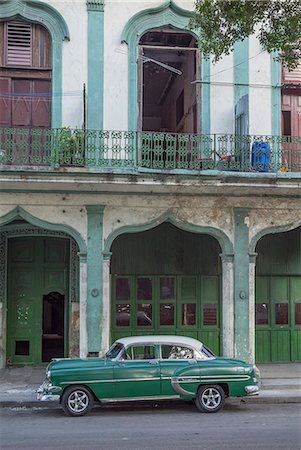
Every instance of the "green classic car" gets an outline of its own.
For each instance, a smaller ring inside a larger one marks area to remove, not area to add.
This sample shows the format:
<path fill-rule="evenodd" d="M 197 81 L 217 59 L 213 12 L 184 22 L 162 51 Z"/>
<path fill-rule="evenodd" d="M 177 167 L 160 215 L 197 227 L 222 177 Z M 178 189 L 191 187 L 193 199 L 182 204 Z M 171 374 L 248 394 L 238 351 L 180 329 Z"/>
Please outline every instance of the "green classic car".
<path fill-rule="evenodd" d="M 201 412 L 211 413 L 219 411 L 223 407 L 226 397 L 239 397 L 255 394 L 259 391 L 260 375 L 257 367 L 239 360 L 217 357 L 200 342 L 192 338 L 180 336 L 134 336 L 119 339 L 114 343 L 103 358 L 69 359 L 63 359 L 53 360 L 46 369 L 46 380 L 37 391 L 39 400 L 59 400 L 65 412 L 72 416 L 81 416 L 90 411 L 95 400 L 102 403 L 111 402 L 139 400 L 194 399 L 197 407 Z"/>

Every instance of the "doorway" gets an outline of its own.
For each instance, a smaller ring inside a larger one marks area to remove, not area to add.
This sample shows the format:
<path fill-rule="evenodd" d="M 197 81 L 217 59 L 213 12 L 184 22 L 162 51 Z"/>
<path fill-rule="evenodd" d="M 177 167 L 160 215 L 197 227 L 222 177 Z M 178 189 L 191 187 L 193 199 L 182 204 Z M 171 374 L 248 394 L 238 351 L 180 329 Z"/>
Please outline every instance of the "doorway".
<path fill-rule="evenodd" d="M 48 362 L 54 357 L 64 357 L 64 331 L 65 301 L 65 296 L 57 292 L 53 292 L 43 296 L 43 309 L 42 332 L 42 362 Z"/>
<path fill-rule="evenodd" d="M 67 356 L 68 316 L 69 274 L 70 269 L 69 258 L 70 241 L 66 238 L 32 237 L 9 238 L 8 243 L 7 299 L 7 364 L 22 365 L 26 364 L 37 365 L 48 362 L 53 358 Z"/>
<path fill-rule="evenodd" d="M 199 84 L 194 82 L 200 77 L 199 70 L 199 55 L 196 40 L 190 33 L 182 32 L 167 28 L 163 28 L 146 32 L 139 41 L 139 80 L 140 102 L 140 119 L 139 130 L 146 131 L 176 133 L 196 133 L 200 132 L 198 124 L 199 112 Z"/>

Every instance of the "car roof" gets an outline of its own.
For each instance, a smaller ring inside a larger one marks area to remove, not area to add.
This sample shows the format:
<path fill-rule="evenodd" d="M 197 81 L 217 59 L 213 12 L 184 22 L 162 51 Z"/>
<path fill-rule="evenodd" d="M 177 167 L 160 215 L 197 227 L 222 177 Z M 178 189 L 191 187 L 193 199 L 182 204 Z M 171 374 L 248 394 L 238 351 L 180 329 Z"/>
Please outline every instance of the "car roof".
<path fill-rule="evenodd" d="M 147 343 L 152 344 L 157 344 L 161 343 L 179 345 L 187 345 L 199 349 L 204 345 L 201 342 L 193 338 L 184 336 L 166 335 L 149 335 L 145 336 L 133 336 L 120 338 L 116 341 L 126 346 L 137 343 L 138 344 L 145 344 Z"/>

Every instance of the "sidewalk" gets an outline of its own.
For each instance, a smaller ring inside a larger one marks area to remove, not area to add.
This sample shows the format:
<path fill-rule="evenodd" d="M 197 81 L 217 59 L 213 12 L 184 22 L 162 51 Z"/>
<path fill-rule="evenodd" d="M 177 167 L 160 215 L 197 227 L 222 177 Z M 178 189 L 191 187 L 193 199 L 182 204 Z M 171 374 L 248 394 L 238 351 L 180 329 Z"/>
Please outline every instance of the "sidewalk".
<path fill-rule="evenodd" d="M 258 395 L 236 399 L 230 399 L 231 402 L 243 401 L 248 403 L 259 404 L 301 403 L 301 363 L 292 363 L 290 364 L 272 364 L 258 365 L 261 372 L 262 382 L 262 388 Z M 0 369 L 0 407 L 26 407 L 30 408 L 39 407 L 49 407 L 56 408 L 60 407 L 58 402 L 41 402 L 36 399 L 36 390 L 44 380 L 45 376 L 45 368 L 28 367 Z"/>

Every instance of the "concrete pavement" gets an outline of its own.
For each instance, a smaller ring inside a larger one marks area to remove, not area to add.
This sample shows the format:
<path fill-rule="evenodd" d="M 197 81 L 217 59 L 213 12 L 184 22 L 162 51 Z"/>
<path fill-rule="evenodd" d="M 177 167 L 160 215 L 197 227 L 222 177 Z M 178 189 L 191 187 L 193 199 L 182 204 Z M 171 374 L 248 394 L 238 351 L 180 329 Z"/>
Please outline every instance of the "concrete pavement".
<path fill-rule="evenodd" d="M 291 363 L 289 364 L 270 364 L 258 365 L 261 372 L 262 382 L 262 389 L 258 395 L 248 397 L 228 399 L 227 402 L 238 402 L 276 404 L 283 403 L 301 403 L 301 363 Z M 27 366 L 19 368 L 8 368 L 0 370 L 0 407 L 40 407 L 44 406 L 55 408 L 59 407 L 59 402 L 43 402 L 37 401 L 36 394 L 36 390 L 44 380 L 45 376 L 45 367 L 39 368 Z"/>

